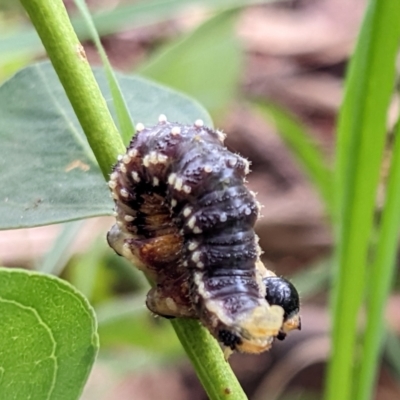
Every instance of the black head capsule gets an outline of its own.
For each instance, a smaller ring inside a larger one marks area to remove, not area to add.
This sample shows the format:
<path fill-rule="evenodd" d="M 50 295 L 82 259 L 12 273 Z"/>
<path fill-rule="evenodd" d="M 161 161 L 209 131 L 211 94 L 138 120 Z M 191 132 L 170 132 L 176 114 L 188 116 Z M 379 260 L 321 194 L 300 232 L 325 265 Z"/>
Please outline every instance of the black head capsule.
<path fill-rule="evenodd" d="M 295 329 L 301 330 L 301 320 L 299 315 L 300 307 L 300 302 L 298 292 L 292 283 L 284 278 L 276 276 L 265 277 L 263 281 L 266 286 L 266 300 L 271 305 L 278 305 L 282 307 L 284 311 L 284 318 L 282 327 L 276 339 L 284 340 L 288 332 Z"/>

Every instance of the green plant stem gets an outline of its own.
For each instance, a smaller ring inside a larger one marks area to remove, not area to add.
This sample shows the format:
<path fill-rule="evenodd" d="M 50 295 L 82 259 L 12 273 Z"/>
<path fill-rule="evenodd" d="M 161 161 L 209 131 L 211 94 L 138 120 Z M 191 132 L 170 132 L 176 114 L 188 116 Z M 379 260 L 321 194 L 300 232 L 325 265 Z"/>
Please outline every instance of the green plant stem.
<path fill-rule="evenodd" d="M 113 69 L 109 61 L 106 53 L 103 47 L 98 33 L 85 1 L 83 0 L 74 0 L 75 4 L 79 10 L 85 22 L 91 38 L 95 44 L 102 61 L 110 90 L 112 96 L 121 135 L 125 144 L 128 144 L 135 132 L 132 120 L 124 98 L 121 91 Z"/>
<path fill-rule="evenodd" d="M 28 14 L 39 35 L 62 84 L 99 164 L 105 178 L 108 179 L 111 169 L 119 153 L 125 152 L 125 148 L 96 81 L 93 75 L 84 51 L 72 27 L 62 0 L 20 0 Z"/>
<path fill-rule="evenodd" d="M 114 164 L 118 154 L 125 151 L 121 138 L 117 130 L 85 57 L 82 48 L 74 32 L 63 4 L 61 0 L 21 0 L 39 34 L 56 71 L 82 126 L 105 177 L 107 180 L 112 165 Z M 196 321 L 184 320 L 175 320 L 173 325 L 182 344 L 192 361 L 200 380 L 204 384 L 211 400 L 219 400 L 228 398 L 232 400 L 243 400 L 247 398 L 236 379 L 228 364 L 224 359 L 217 343 Z"/>
<path fill-rule="evenodd" d="M 181 320 L 173 320 L 172 323 L 177 335 L 193 365 L 200 380 L 210 399 L 227 400 L 245 400 L 247 398 L 230 367 L 224 357 L 220 347 L 207 330 L 196 320 L 183 319 Z M 209 343 L 205 348 L 204 343 Z"/>

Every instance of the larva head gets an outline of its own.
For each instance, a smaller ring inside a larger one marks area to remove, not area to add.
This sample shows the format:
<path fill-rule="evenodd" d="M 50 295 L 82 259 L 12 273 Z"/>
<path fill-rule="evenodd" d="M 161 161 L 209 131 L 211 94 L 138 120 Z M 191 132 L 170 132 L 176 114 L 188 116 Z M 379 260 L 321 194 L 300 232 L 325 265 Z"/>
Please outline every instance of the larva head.
<path fill-rule="evenodd" d="M 272 343 L 274 338 L 278 336 L 282 327 L 284 311 L 281 306 L 268 306 L 268 303 L 257 307 L 241 316 L 229 328 L 223 328 L 219 330 L 218 335 L 219 340 L 226 346 L 233 350 L 236 350 L 240 352 L 257 354 L 269 349 Z"/>
<path fill-rule="evenodd" d="M 284 339 L 289 331 L 296 329 L 301 330 L 301 319 L 299 314 L 300 308 L 300 302 L 297 290 L 291 282 L 281 277 L 275 276 L 267 276 L 263 281 L 266 287 L 266 299 L 269 304 L 280 306 L 284 311 L 283 324 L 277 337 L 280 341 Z"/>

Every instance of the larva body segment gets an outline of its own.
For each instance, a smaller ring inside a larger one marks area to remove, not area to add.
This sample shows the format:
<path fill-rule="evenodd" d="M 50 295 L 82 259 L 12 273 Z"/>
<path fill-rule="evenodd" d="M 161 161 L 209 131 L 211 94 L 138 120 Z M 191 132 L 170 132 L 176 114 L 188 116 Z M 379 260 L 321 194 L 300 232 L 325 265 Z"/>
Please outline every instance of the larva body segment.
<path fill-rule="evenodd" d="M 125 154 L 114 167 L 109 184 L 115 202 L 117 221 L 108 234 L 108 241 L 118 254 L 123 255 L 146 273 L 157 284 L 148 294 L 147 305 L 154 313 L 169 317 L 186 317 L 199 318 L 215 337 L 226 346 L 240 351 L 257 353 L 267 349 L 283 327 L 285 310 L 278 305 L 270 305 L 266 299 L 266 284 L 262 281 L 275 274 L 266 269 L 259 259 L 260 251 L 253 228 L 259 212 L 258 204 L 253 195 L 244 185 L 244 179 L 249 170 L 248 161 L 224 148 L 222 133 L 203 126 L 202 121 L 196 121 L 193 126 L 167 122 L 165 117 L 161 115 L 159 124 L 148 129 L 140 125 Z"/>

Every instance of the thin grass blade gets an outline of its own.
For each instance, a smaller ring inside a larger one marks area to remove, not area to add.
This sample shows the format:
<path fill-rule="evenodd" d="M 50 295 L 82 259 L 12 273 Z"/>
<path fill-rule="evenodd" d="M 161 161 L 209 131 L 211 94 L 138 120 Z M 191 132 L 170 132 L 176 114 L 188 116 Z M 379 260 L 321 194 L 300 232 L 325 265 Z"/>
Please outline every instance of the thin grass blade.
<path fill-rule="evenodd" d="M 84 0 L 74 0 L 75 3 L 81 14 L 91 39 L 95 44 L 101 58 L 104 68 L 112 97 L 123 142 L 127 145 L 135 132 L 134 126 L 127 105 L 123 96 L 114 72 L 102 44 L 94 23 L 87 6 Z"/>
<path fill-rule="evenodd" d="M 370 270 L 369 287 L 367 298 L 367 321 L 363 344 L 363 350 L 359 380 L 357 385 L 356 400 L 367 400 L 372 398 L 374 384 L 376 379 L 379 357 L 382 350 L 383 339 L 385 334 L 384 308 L 392 285 L 396 263 L 396 255 L 398 244 L 400 221 L 400 126 L 398 122 L 395 134 L 395 142 L 386 193 L 386 199 L 381 219 L 381 223 L 378 229 L 378 235 L 375 259 Z"/>
<path fill-rule="evenodd" d="M 353 380 L 356 339 L 356 323 L 365 287 L 365 274 L 375 206 L 375 201 L 386 130 L 386 115 L 394 84 L 395 72 L 395 60 L 398 47 L 400 30 L 399 17 L 400 2 L 385 2 L 372 0 L 369 4 L 347 79 L 344 102 L 339 117 L 335 190 L 337 204 L 336 213 L 337 223 L 337 261 L 339 266 L 333 293 L 333 343 L 330 363 L 328 370 L 325 400 L 353 400 Z"/>

